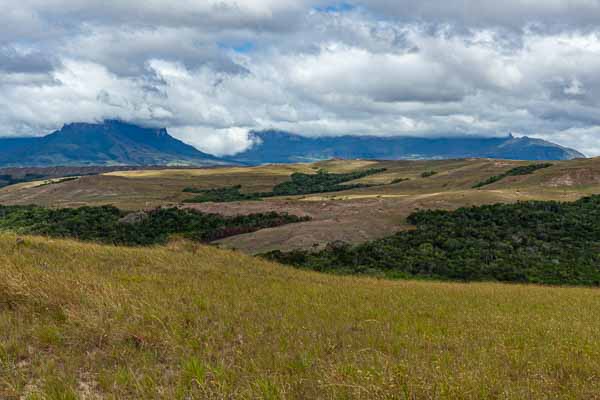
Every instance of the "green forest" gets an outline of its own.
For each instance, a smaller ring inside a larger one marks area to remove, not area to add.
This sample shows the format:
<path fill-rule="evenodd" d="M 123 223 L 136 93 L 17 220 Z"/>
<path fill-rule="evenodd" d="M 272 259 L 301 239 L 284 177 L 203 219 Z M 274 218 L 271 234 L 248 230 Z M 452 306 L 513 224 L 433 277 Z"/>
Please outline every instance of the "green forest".
<path fill-rule="evenodd" d="M 342 184 L 344 183 L 386 171 L 386 169 L 369 169 L 365 170 L 339 174 L 329 173 L 321 169 L 315 174 L 294 173 L 290 176 L 290 180 L 279 184 L 274 187 L 271 192 L 241 193 L 241 185 L 223 188 L 209 189 L 197 189 L 189 187 L 183 190 L 187 193 L 195 193 L 199 195 L 184 201 L 188 203 L 219 202 L 227 202 L 257 200 L 264 198 L 279 196 L 288 196 L 341 191 L 364 187 L 370 187 L 375 185 L 363 184 Z"/>
<path fill-rule="evenodd" d="M 499 181 L 507 177 L 512 176 L 517 176 L 528 175 L 532 174 L 538 170 L 548 168 L 554 164 L 548 163 L 542 163 L 540 164 L 533 164 L 525 166 L 516 167 L 511 169 L 504 173 L 499 175 L 492 176 L 483 181 L 479 182 L 472 187 L 475 188 L 480 188 L 491 184 Z"/>
<path fill-rule="evenodd" d="M 248 194 L 239 192 L 242 188 L 240 184 L 236 186 L 210 189 L 202 189 L 188 188 L 184 189 L 184 193 L 194 193 L 198 195 L 183 201 L 186 203 L 193 203 L 216 202 L 229 202 L 258 200 L 262 199 L 259 193 L 252 193 Z"/>
<path fill-rule="evenodd" d="M 536 201 L 463 208 L 454 211 L 432 210 L 419 211 L 409 216 L 408 221 L 416 226 L 415 230 L 401 232 L 386 238 L 355 246 L 342 243 L 332 243 L 324 250 L 318 252 L 298 251 L 284 253 L 277 251 L 264 255 L 264 257 L 295 266 L 326 272 L 349 274 L 372 274 L 395 278 L 416 278 L 461 281 L 493 281 L 522 282 L 559 285 L 583 285 L 598 286 L 600 282 L 600 194 L 571 203 L 548 201 Z"/>
<path fill-rule="evenodd" d="M 339 174 L 334 174 L 321 170 L 316 174 L 295 173 L 291 175 L 291 180 L 275 186 L 271 192 L 262 194 L 264 197 L 275 196 L 300 195 L 340 191 L 363 187 L 369 187 L 374 185 L 364 184 L 342 184 L 344 183 L 386 171 L 386 169 L 369 169 L 361 171 Z"/>
<path fill-rule="evenodd" d="M 203 242 L 209 242 L 231 236 L 276 226 L 309 220 L 308 218 L 272 212 L 268 213 L 229 217 L 190 210 L 174 208 L 161 208 L 148 212 L 129 214 L 111 206 L 52 209 L 35 206 L 0 206 L 0 230 L 8 230 L 23 234 L 45 235 L 52 237 L 61 237 L 119 245 L 150 245 L 166 243 L 171 235 L 179 235 L 188 239 Z"/>

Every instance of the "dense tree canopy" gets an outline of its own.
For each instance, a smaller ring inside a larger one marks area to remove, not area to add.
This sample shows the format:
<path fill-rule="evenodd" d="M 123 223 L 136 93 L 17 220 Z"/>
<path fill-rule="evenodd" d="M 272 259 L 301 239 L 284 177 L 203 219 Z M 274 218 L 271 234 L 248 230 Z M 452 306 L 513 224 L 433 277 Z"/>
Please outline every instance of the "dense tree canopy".
<path fill-rule="evenodd" d="M 273 212 L 269 213 L 227 217 L 216 214 L 208 214 L 186 209 L 170 208 L 161 208 L 145 213 L 128 214 L 112 206 L 51 209 L 34 206 L 0 206 L 0 229 L 12 230 L 24 234 L 37 234 L 114 244 L 131 245 L 148 245 L 165 243 L 171 235 L 176 234 L 197 241 L 208 242 L 235 235 L 296 222 L 304 221 L 308 218 Z"/>
<path fill-rule="evenodd" d="M 487 280 L 552 284 L 587 285 L 600 285 L 600 196 L 596 195 L 571 203 L 533 201 L 514 204 L 499 204 L 459 209 L 455 211 L 430 210 L 416 212 L 409 217 L 409 222 L 417 226 L 415 230 L 402 232 L 387 238 L 355 246 L 340 243 L 331 245 L 325 250 L 318 252 L 297 251 L 288 253 L 273 252 L 264 256 L 285 263 L 321 271 L 344 273 L 376 273 L 391 277 L 415 277 L 433 279 L 475 281 Z"/>
<path fill-rule="evenodd" d="M 259 193 L 249 193 L 251 194 L 241 193 L 241 185 L 236 186 L 210 189 L 205 189 L 185 188 L 184 193 L 194 193 L 198 195 L 183 201 L 186 203 L 222 202 L 250 201 L 251 200 L 261 200 L 261 197 Z"/>

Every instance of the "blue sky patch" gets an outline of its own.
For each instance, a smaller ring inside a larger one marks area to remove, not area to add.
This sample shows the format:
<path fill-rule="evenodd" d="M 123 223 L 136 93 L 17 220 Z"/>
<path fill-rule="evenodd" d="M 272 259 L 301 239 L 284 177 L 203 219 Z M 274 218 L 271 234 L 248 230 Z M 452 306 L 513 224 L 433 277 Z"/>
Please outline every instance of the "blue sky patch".
<path fill-rule="evenodd" d="M 332 5 L 321 7 L 317 7 L 314 9 L 320 12 L 331 13 L 336 13 L 347 12 L 352 10 L 356 7 L 348 3 L 338 3 Z"/>
<path fill-rule="evenodd" d="M 244 53 L 242 54 L 248 53 L 254 50 L 255 48 L 255 44 L 251 42 L 245 42 L 241 43 L 234 43 L 236 44 L 228 43 L 218 43 L 220 44 L 218 46 L 222 49 L 228 50 L 232 50 L 238 53 Z"/>

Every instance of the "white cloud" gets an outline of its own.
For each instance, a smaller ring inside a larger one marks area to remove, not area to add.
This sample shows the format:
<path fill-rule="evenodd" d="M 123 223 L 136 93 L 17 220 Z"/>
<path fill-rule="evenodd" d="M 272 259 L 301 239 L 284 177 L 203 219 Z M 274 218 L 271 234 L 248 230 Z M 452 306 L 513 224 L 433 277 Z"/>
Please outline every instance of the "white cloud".
<path fill-rule="evenodd" d="M 235 127 L 223 129 L 218 129 L 190 126 L 192 127 L 179 127 L 170 129 L 170 133 L 174 136 L 188 143 L 194 145 L 202 151 L 219 156 L 226 156 L 236 154 L 253 146 L 255 142 L 247 129 Z"/>

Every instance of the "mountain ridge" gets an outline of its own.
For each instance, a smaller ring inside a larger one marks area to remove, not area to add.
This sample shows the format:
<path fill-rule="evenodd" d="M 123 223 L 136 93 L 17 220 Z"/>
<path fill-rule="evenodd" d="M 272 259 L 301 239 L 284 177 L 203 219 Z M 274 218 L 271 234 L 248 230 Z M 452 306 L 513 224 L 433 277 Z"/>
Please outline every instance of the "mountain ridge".
<path fill-rule="evenodd" d="M 171 136 L 166 129 L 146 128 L 118 120 L 107 120 L 101 123 L 72 123 L 46 136 L 27 138 L 0 138 L 0 167 L 98 166 L 138 166 L 151 165 L 212 166 L 237 164 L 256 165 L 271 163 L 290 163 L 319 161 L 336 158 L 345 159 L 369 159 L 392 160 L 409 159 L 492 158 L 526 160 L 563 160 L 586 157 L 578 151 L 539 139 L 509 136 L 498 138 L 464 137 L 429 138 L 360 136 L 308 137 L 293 133 L 271 130 L 250 132 L 251 138 L 255 144 L 243 152 L 224 158 L 206 153 Z"/>
<path fill-rule="evenodd" d="M 460 137 L 421 138 L 411 137 L 342 136 L 328 137 L 307 137 L 283 131 L 252 131 L 252 140 L 257 144 L 245 151 L 232 157 L 239 162 L 250 164 L 260 164 L 266 162 L 288 163 L 297 162 L 311 162 L 335 158 L 348 159 L 386 159 L 390 160 L 413 159 L 491 158 L 525 160 L 563 160 L 586 157 L 582 153 L 544 140 L 525 137 L 516 138 L 512 135 L 496 138 Z"/>
<path fill-rule="evenodd" d="M 55 165 L 70 166 L 103 165 L 185 165 L 202 166 L 231 164 L 231 162 L 203 152 L 169 135 L 166 129 L 145 128 L 132 124 L 116 120 L 108 120 L 101 123 L 78 123 L 66 124 L 61 129 L 42 137 L 28 138 L 0 138 L 0 165 L 5 167 L 12 166 L 51 166 Z"/>

